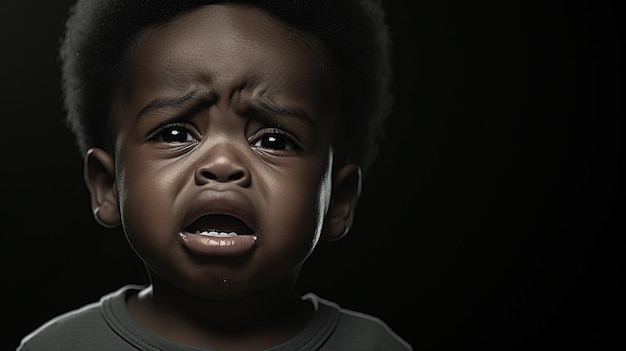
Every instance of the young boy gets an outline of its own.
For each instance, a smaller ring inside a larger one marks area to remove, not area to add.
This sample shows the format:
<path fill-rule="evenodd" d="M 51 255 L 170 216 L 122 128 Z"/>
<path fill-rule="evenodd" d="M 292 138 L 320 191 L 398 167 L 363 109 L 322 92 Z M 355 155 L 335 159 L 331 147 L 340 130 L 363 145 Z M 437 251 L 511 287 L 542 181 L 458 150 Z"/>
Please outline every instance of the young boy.
<path fill-rule="evenodd" d="M 408 350 L 412 347 L 377 318 L 343 308 L 311 293 L 300 297 L 293 288 L 300 269 L 320 240 L 338 240 L 350 230 L 363 179 L 375 156 L 384 120 L 390 110 L 389 38 L 380 4 L 372 1 L 252 1 L 78 0 L 69 19 L 61 50 L 67 118 L 84 161 L 84 175 L 95 220 L 105 227 L 122 227 L 130 243 L 147 268 L 149 286 L 127 285 L 82 308 L 57 317 L 24 338 L 18 350 Z"/>

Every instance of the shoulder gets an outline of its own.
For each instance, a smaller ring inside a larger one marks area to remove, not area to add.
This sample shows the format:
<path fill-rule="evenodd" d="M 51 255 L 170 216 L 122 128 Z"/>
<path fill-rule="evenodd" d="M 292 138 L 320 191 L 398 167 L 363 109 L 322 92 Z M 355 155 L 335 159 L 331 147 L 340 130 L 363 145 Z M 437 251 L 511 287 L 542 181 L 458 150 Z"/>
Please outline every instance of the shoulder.
<path fill-rule="evenodd" d="M 58 345 L 60 350 L 70 345 L 69 342 L 79 340 L 85 331 L 100 329 L 104 322 L 101 317 L 99 303 L 95 302 L 72 311 L 62 314 L 51 319 L 27 335 L 22 339 L 18 350 L 42 350 L 46 348 L 56 349 L 50 345 Z"/>
<path fill-rule="evenodd" d="M 412 350 L 412 346 L 403 339 L 390 328 L 382 319 L 365 313 L 344 308 L 338 304 L 310 293 L 304 297 L 313 302 L 317 309 L 324 308 L 336 310 L 339 316 L 336 328 L 327 343 L 328 349 L 334 349 L 339 350 L 343 349 L 362 350 Z"/>
<path fill-rule="evenodd" d="M 18 346 L 17 351 L 24 350 L 69 350 L 85 348 L 83 349 L 89 349 L 89 345 L 93 346 L 99 340 L 105 340 L 110 337 L 109 333 L 113 333 L 108 326 L 106 321 L 103 317 L 102 310 L 103 302 L 110 299 L 123 298 L 123 293 L 131 287 L 129 286 L 103 296 L 99 301 L 93 302 L 76 309 L 57 316 L 49 320 L 23 338 Z"/>

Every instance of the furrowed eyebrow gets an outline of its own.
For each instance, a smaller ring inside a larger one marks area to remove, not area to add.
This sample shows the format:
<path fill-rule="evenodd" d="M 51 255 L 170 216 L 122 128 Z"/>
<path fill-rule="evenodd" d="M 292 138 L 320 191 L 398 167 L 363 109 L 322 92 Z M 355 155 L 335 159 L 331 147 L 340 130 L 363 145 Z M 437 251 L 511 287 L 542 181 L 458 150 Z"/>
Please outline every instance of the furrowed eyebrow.
<path fill-rule="evenodd" d="M 191 91 L 183 95 L 178 97 L 166 98 L 157 98 L 149 102 L 144 108 L 139 111 L 137 115 L 137 119 L 139 119 L 149 112 L 160 109 L 167 108 L 171 108 L 180 109 L 185 107 L 189 105 L 189 101 L 193 99 L 197 95 L 197 91 Z"/>
<path fill-rule="evenodd" d="M 151 101 L 137 113 L 137 119 L 143 118 L 148 113 L 152 111 L 166 108 L 183 109 L 189 106 L 191 101 L 193 101 L 197 96 L 197 91 L 191 91 L 181 96 L 175 97 L 163 97 L 157 98 Z M 281 106 L 268 100 L 255 100 L 250 104 L 255 108 L 271 115 L 277 115 L 293 117 L 313 125 L 313 121 L 303 109 Z M 213 99 L 215 94 L 210 94 Z"/>
<path fill-rule="evenodd" d="M 294 117 L 313 125 L 313 122 L 309 115 L 303 110 L 297 108 L 293 108 L 281 106 L 271 102 L 267 100 L 255 100 L 252 105 L 259 109 L 260 109 L 275 115 L 280 115 Z"/>

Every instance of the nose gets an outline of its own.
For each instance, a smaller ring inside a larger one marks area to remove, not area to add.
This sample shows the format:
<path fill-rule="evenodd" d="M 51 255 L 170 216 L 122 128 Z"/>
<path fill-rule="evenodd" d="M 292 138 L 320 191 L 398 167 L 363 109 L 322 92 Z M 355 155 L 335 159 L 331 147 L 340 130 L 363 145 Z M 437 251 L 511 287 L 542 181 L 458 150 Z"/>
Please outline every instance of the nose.
<path fill-rule="evenodd" d="M 246 187 L 250 185 L 251 176 L 248 168 L 243 161 L 241 153 L 234 146 L 224 143 L 212 146 L 210 150 L 207 151 L 200 164 L 195 171 L 195 180 L 197 185 L 203 185 L 211 182 L 224 183 L 232 183 L 241 186 Z"/>

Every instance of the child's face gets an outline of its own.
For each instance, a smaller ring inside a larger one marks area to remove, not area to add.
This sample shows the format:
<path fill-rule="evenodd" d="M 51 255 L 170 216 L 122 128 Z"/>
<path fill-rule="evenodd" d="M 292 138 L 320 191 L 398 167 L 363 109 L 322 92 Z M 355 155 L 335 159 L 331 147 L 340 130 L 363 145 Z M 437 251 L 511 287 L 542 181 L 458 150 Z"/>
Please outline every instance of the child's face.
<path fill-rule="evenodd" d="M 328 88 L 328 80 L 319 63 L 320 56 L 312 39 L 291 32 L 259 10 L 223 5 L 212 5 L 195 10 L 159 27 L 144 32 L 131 56 L 111 116 L 111 127 L 115 136 L 115 177 L 122 223 L 133 247 L 146 264 L 163 279 L 183 289 L 207 297 L 228 298 L 259 290 L 295 273 L 318 241 L 330 200 L 332 159 L 331 136 L 337 114 L 336 102 Z M 219 238 L 195 232 L 237 232 L 237 237 Z"/>

